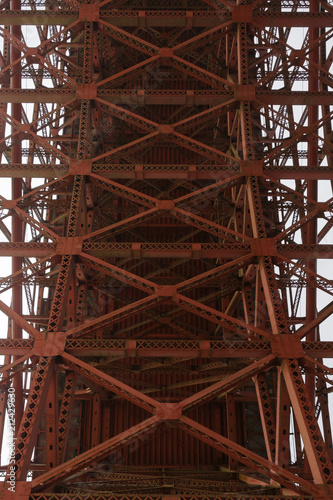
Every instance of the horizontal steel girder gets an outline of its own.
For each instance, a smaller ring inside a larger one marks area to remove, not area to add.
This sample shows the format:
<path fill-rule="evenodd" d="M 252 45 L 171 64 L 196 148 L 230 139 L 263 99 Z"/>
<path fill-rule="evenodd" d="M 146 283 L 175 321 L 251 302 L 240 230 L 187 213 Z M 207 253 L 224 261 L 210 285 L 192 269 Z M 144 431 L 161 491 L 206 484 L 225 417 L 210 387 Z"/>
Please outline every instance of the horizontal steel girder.
<path fill-rule="evenodd" d="M 72 164 L 58 164 L 54 166 L 24 163 L 20 164 L 0 164 L 0 177 L 25 178 L 35 178 L 59 177 L 65 174 L 71 174 L 75 173 L 85 175 L 92 172 L 101 175 L 106 178 L 113 179 L 131 179 L 135 180 L 164 179 L 170 179 L 171 176 L 175 179 L 201 180 L 218 178 L 222 171 L 226 177 L 232 177 L 237 173 L 246 175 L 252 170 L 259 169 L 261 173 L 275 179 L 292 179 L 301 180 L 305 178 L 311 180 L 333 180 L 333 167 L 322 166 L 303 166 L 296 169 L 286 166 L 274 167 L 263 165 L 260 161 L 253 168 L 246 162 L 241 166 L 215 165 L 162 165 L 128 164 L 122 165 L 110 163 L 96 163 L 88 162 L 81 165 L 72 161 Z"/>
<path fill-rule="evenodd" d="M 2 89 L 0 96 L 0 103 L 57 103 L 64 104 L 74 99 L 81 99 L 82 92 L 91 92 L 95 98 L 99 98 L 111 103 L 134 106 L 143 105 L 161 105 L 196 106 L 205 105 L 216 106 L 232 99 L 239 100 L 243 99 L 246 93 L 252 92 L 251 100 L 263 104 L 302 105 L 306 99 L 307 105 L 330 105 L 333 95 L 332 91 L 309 92 L 305 91 L 272 90 L 262 89 L 253 85 L 236 85 L 233 90 L 213 90 L 207 95 L 203 91 L 141 90 L 128 90 L 124 92 L 122 89 L 103 90 L 93 84 L 89 84 L 85 87 L 78 85 L 77 89 L 64 88 L 54 89 Z"/>
<path fill-rule="evenodd" d="M 154 358 L 161 357 L 210 358 L 263 358 L 276 349 L 268 341 L 250 341 L 228 342 L 220 340 L 212 341 L 205 340 L 201 341 L 189 340 L 129 340 L 67 339 L 64 350 L 74 356 L 85 356 L 106 357 L 112 355 L 121 357 L 125 356 L 132 357 L 150 357 Z M 0 339 L 0 351 L 5 355 L 25 355 L 33 351 L 34 341 L 25 339 Z M 301 345 L 306 355 L 316 358 L 333 358 L 333 342 L 327 341 L 317 341 L 311 342 L 303 341 Z"/>
<path fill-rule="evenodd" d="M 230 259 L 251 254 L 258 256 L 268 255 L 275 256 L 279 255 L 293 259 L 309 258 L 328 259 L 333 259 L 333 245 L 327 244 L 316 244 L 312 245 L 300 244 L 280 244 L 271 239 L 254 239 L 247 243 L 198 244 L 194 243 L 171 244 L 151 243 L 95 243 L 85 242 L 78 238 L 73 242 L 68 238 L 59 238 L 58 243 L 0 243 L 0 256 L 39 257 L 46 257 L 55 254 L 61 255 L 68 253 L 70 247 L 72 255 L 79 255 L 83 253 L 96 256 L 134 258 L 176 258 L 199 259 Z"/>
<path fill-rule="evenodd" d="M 186 28 L 199 27 L 212 27 L 231 20 L 235 22 L 241 22 L 239 10 L 235 9 L 233 13 L 227 11 L 219 12 L 201 12 L 195 12 L 195 16 L 192 11 L 160 11 L 160 16 L 158 11 L 141 11 L 140 17 L 132 11 L 125 11 L 125 15 L 120 11 L 101 10 L 93 13 L 92 20 L 102 19 L 109 22 L 115 26 L 126 27 L 136 26 L 141 27 L 182 27 Z M 72 10 L 57 12 L 37 10 L 33 13 L 25 11 L 12 11 L 2 10 L 0 17 L 0 24 L 4 24 L 16 26 L 29 25 L 54 25 L 58 24 L 63 25 L 70 24 L 78 20 L 85 20 L 89 21 L 89 14 L 76 12 Z M 276 14 L 270 17 L 271 26 L 284 27 L 331 27 L 333 23 L 333 15 L 327 12 L 323 12 L 314 16 L 307 12 L 298 13 L 276 12 Z M 268 21 L 267 17 L 254 12 L 252 19 L 247 12 L 247 17 L 244 17 L 243 22 L 252 22 L 266 26 Z"/>

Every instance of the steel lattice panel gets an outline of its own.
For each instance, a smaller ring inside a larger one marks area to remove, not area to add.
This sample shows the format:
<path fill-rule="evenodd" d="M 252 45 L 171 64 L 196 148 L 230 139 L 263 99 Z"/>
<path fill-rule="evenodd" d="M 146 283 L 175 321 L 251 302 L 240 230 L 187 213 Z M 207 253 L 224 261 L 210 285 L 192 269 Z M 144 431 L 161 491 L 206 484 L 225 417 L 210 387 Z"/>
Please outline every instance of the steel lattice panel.
<path fill-rule="evenodd" d="M 11 191 L 2 192 L 0 257 L 12 257 L 12 270 L 2 270 L 0 310 L 8 322 L 8 337 L 0 340 L 3 358 L 0 433 L 3 442 L 14 390 L 16 396 L 14 469 L 2 465 L 3 485 L 0 498 L 29 500 L 102 499 L 164 500 L 229 499 L 332 498 L 333 460 L 329 407 L 331 369 L 324 361 L 333 354 L 332 340 L 325 334 L 333 309 L 333 284 L 329 261 L 332 257 L 332 50 L 333 9 L 326 1 L 248 0 L 105 0 L 100 2 L 12 0 L 1 2 L 0 104 L 1 178 L 11 178 Z"/>

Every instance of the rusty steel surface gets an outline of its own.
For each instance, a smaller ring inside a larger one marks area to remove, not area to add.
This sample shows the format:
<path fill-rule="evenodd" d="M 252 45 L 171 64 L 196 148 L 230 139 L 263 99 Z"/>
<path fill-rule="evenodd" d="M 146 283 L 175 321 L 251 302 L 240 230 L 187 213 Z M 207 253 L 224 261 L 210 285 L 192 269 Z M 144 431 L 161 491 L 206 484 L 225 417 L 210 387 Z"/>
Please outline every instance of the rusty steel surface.
<path fill-rule="evenodd" d="M 333 499 L 333 454 L 330 415 L 333 308 L 333 202 L 333 129 L 333 5 L 321 0 L 3 0 L 0 5 L 0 206 L 0 316 L 2 333 L 0 340 L 0 444 L 2 455 L 0 493 L 1 500 L 227 500 Z"/>

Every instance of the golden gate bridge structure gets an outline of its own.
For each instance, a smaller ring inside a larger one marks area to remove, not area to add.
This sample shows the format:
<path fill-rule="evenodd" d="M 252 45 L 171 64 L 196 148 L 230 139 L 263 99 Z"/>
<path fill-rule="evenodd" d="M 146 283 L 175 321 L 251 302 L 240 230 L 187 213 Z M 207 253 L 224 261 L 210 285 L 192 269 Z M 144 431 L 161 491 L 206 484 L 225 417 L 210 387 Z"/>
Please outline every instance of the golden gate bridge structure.
<path fill-rule="evenodd" d="M 2 449 L 0 496 L 2 500 L 227 500 L 333 499 L 333 458 L 329 399 L 332 392 L 333 235 L 333 127 L 333 4 L 323 0 L 2 0 L 0 14 L 0 132 L 1 160 L 0 263 L 1 359 L 0 434 Z"/>

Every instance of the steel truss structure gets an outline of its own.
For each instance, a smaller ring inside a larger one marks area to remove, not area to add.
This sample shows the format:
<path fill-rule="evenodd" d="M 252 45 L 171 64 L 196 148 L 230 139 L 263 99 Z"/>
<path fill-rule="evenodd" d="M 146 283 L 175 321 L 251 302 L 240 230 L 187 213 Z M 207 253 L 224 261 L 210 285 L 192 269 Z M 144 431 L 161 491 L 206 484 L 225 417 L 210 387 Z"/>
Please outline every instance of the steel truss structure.
<path fill-rule="evenodd" d="M 333 73 L 333 5 L 325 0 L 90 0 L 5 0 L 1 1 L 0 105 L 1 178 L 12 178 L 12 191 L 2 192 L 0 256 L 12 258 L 12 271 L 2 267 L 0 311 L 8 324 L 8 337 L 1 340 L 0 438 L 5 445 L 7 428 L 15 416 L 13 460 L 2 471 L 1 499 L 29 500 L 173 500 L 314 498 L 324 500 L 333 499 L 333 455 L 329 409 L 332 370 L 328 358 L 333 358 L 333 338 L 323 336 L 333 312 L 333 281 L 328 261 L 333 255 L 332 151 Z"/>

